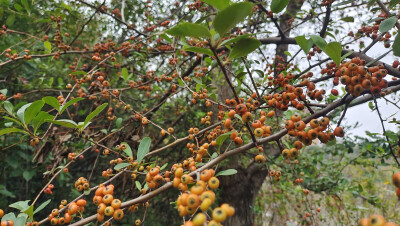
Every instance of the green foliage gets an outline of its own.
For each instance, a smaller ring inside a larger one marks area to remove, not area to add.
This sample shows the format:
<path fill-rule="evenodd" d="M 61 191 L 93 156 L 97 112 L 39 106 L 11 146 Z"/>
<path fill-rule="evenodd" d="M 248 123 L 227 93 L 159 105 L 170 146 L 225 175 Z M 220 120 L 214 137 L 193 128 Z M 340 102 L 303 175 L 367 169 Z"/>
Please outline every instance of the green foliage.
<path fill-rule="evenodd" d="M 341 59 L 342 47 L 340 43 L 336 42 L 332 42 L 328 44 L 327 44 L 324 50 L 324 52 L 337 64 L 335 65 L 340 65 L 341 61 L 340 61 Z"/>
<path fill-rule="evenodd" d="M 379 31 L 383 33 L 385 33 L 392 29 L 395 24 L 397 21 L 398 20 L 397 17 L 393 16 L 393 17 L 388 18 L 381 22 L 381 24 L 379 26 Z"/>
<path fill-rule="evenodd" d="M 140 164 L 146 155 L 149 151 L 150 150 L 151 138 L 147 137 L 144 137 L 141 141 L 138 148 L 137 155 L 137 162 Z"/>
<path fill-rule="evenodd" d="M 25 133 L 27 132 L 21 129 L 15 128 L 6 128 L 1 130 L 0 131 L 0 136 L 3 135 L 11 133 L 19 132 L 21 133 Z"/>
<path fill-rule="evenodd" d="M 214 55 L 210 49 L 203 48 L 199 47 L 185 47 L 184 50 L 186 51 L 198 53 L 205 54 L 211 56 L 213 56 Z"/>
<path fill-rule="evenodd" d="M 280 12 L 289 4 L 290 0 L 272 0 L 271 5 L 271 11 L 275 13 L 279 13 Z"/>
<path fill-rule="evenodd" d="M 321 37 L 317 35 L 311 35 L 310 37 L 314 44 L 320 48 L 322 50 L 324 50 L 327 44 L 327 42 Z"/>
<path fill-rule="evenodd" d="M 257 49 L 261 44 L 262 43 L 258 40 L 253 38 L 242 38 L 244 39 L 240 39 L 232 49 L 228 57 L 228 59 L 233 59 L 246 56 L 250 53 Z"/>
<path fill-rule="evenodd" d="M 242 22 L 251 12 L 253 6 L 254 5 L 248 2 L 241 2 L 239 3 L 232 4 L 219 12 L 218 12 L 213 21 L 213 25 L 216 31 L 222 36 L 223 36 L 240 22 Z"/>
<path fill-rule="evenodd" d="M 397 34 L 393 44 L 393 54 L 396 56 L 400 56 L 400 35 L 398 34 Z"/>
<path fill-rule="evenodd" d="M 204 2 L 211 5 L 220 10 L 223 10 L 224 9 L 230 4 L 230 0 L 201 0 Z"/>
<path fill-rule="evenodd" d="M 211 35 L 207 28 L 205 26 L 198 24 L 183 22 L 166 31 L 166 33 L 175 36 L 187 36 L 200 38 L 203 37 L 211 37 Z"/>
<path fill-rule="evenodd" d="M 313 40 L 311 38 L 307 40 L 304 35 L 303 36 L 299 36 L 295 37 L 296 42 L 307 55 L 309 51 L 311 49 L 313 44 Z"/>
<path fill-rule="evenodd" d="M 132 164 L 129 163 L 121 163 L 117 164 L 114 168 L 115 170 L 119 170 L 125 168 L 130 165 Z"/>
<path fill-rule="evenodd" d="M 224 170 L 217 173 L 216 176 L 226 176 L 233 175 L 237 173 L 237 170 L 235 169 L 226 169 L 228 170 Z"/>

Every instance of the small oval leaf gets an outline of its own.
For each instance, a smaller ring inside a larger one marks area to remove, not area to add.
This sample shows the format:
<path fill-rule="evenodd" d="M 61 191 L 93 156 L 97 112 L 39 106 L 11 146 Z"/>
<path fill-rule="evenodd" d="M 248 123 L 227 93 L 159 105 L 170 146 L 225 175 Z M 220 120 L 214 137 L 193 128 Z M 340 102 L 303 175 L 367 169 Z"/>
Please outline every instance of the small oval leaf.
<path fill-rule="evenodd" d="M 385 33 L 389 31 L 389 30 L 393 28 L 393 27 L 397 21 L 397 19 L 394 15 L 394 17 L 391 17 L 386 19 L 380 23 L 379 30 L 380 32 Z"/>
<path fill-rule="evenodd" d="M 121 163 L 117 164 L 114 168 L 116 170 L 123 169 L 121 168 L 126 168 L 128 166 L 132 164 L 129 163 Z"/>
<path fill-rule="evenodd" d="M 237 173 L 237 170 L 235 169 L 226 169 L 228 170 L 224 170 L 217 173 L 216 176 L 224 176 L 233 175 Z"/>
<path fill-rule="evenodd" d="M 144 137 L 141 141 L 138 148 L 137 157 L 137 161 L 139 165 L 144 158 L 145 156 L 149 151 L 151 142 L 151 139 L 148 137 Z"/>

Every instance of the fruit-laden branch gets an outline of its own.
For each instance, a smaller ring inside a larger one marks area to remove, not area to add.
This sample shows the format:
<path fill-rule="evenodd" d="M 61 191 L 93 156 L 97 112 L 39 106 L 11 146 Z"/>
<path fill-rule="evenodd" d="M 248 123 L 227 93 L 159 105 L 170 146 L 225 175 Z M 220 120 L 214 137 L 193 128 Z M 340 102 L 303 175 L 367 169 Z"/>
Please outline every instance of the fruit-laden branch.
<path fill-rule="evenodd" d="M 246 151 L 257 146 L 252 142 L 231 150 L 224 153 L 213 159 L 201 167 L 194 171 L 188 174 L 191 176 L 196 176 L 202 171 L 211 167 L 232 156 Z M 364 99 L 361 97 L 354 97 L 351 95 L 345 95 L 344 97 L 328 105 L 324 108 L 307 117 L 303 120 L 306 124 L 312 120 L 312 119 L 327 115 L 330 112 L 345 104 L 349 103 L 354 100 L 359 99 Z M 144 195 L 142 195 L 136 198 L 122 203 L 121 208 L 124 208 L 138 203 L 142 203 L 167 190 L 173 187 L 172 182 L 169 182 L 157 189 Z M 283 129 L 268 137 L 257 140 L 257 145 L 259 145 L 278 140 L 288 133 L 288 129 Z M 75 226 L 84 225 L 88 223 L 96 220 L 97 215 L 95 214 L 70 225 Z M 392 91 L 397 91 L 400 89 L 400 85 L 391 88 Z"/>

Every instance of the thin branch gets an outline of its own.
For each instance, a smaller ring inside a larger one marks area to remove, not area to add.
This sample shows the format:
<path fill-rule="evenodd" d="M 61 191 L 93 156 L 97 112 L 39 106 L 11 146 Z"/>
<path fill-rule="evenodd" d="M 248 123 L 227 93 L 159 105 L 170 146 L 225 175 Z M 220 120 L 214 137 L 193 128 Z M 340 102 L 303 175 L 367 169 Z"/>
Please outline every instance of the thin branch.
<path fill-rule="evenodd" d="M 391 154 L 394 158 L 396 162 L 398 167 L 400 167 L 400 163 L 397 158 L 393 150 L 392 145 L 391 145 L 388 137 L 386 133 L 386 128 L 385 130 L 384 122 L 383 120 L 380 112 L 379 109 L 376 99 L 374 95 L 372 95 L 375 105 L 380 121 L 382 126 L 383 134 L 386 138 Z"/>
<path fill-rule="evenodd" d="M 328 4 L 326 11 L 326 13 L 322 29 L 321 28 L 320 35 L 323 39 L 324 38 L 327 30 L 328 25 L 330 20 L 331 8 L 331 4 Z"/>
<path fill-rule="evenodd" d="M 241 59 L 244 64 L 247 71 L 247 73 L 248 73 L 252 83 L 254 89 L 256 93 L 259 100 L 263 100 L 262 99 L 259 94 L 258 90 L 253 78 L 251 73 L 248 67 L 244 58 L 242 57 Z"/>
<path fill-rule="evenodd" d="M 341 123 L 344 118 L 344 117 L 346 114 L 349 104 L 350 103 L 346 103 L 345 106 L 344 110 L 337 124 L 337 127 L 339 127 Z"/>
<path fill-rule="evenodd" d="M 102 4 L 98 7 L 97 7 L 95 11 L 82 27 L 81 29 L 71 42 L 70 41 L 69 46 L 71 46 L 83 32 L 85 28 L 92 20 L 96 14 L 105 3 L 105 0 L 104 0 Z"/>

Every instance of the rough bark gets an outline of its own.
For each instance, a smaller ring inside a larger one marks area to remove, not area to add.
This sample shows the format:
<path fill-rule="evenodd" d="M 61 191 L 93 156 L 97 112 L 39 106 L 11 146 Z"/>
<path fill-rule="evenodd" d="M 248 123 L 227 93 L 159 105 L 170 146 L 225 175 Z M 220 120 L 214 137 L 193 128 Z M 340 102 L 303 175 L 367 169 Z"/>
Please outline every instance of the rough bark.
<path fill-rule="evenodd" d="M 234 158 L 230 159 L 224 169 L 233 168 L 238 170 L 237 174 L 229 176 L 220 176 L 220 186 L 223 187 L 220 198 L 220 204 L 225 203 L 232 205 L 235 209 L 235 215 L 224 221 L 224 225 L 229 226 L 253 226 L 255 221 L 254 202 L 264 181 L 268 174 L 267 166 L 252 162 L 246 167 L 241 166 L 240 162 L 241 156 L 235 156 Z M 305 0 L 292 0 L 289 4 L 285 13 L 280 18 L 280 25 L 286 36 L 289 37 L 290 33 L 290 29 L 288 29 L 287 20 L 294 16 L 301 7 L 304 1 Z M 272 158 L 278 157 L 280 153 L 279 149 L 272 145 L 264 145 L 265 154 Z M 222 102 L 227 98 L 232 98 L 232 92 L 229 92 L 229 86 L 225 83 L 225 85 L 220 87 L 219 97 Z M 284 52 L 288 50 L 288 44 L 277 45 L 276 53 L 281 56 L 286 60 Z M 213 113 L 215 114 L 219 111 Z"/>
<path fill-rule="evenodd" d="M 265 167 L 263 167 L 256 163 L 252 163 L 249 167 L 245 168 L 240 167 L 236 168 L 238 171 L 237 175 L 220 177 L 220 180 L 223 191 L 221 195 L 221 203 L 228 203 L 234 207 L 236 211 L 234 216 L 228 218 L 224 223 L 224 225 L 231 226 L 250 226 L 254 225 L 254 217 L 255 215 L 253 209 L 255 199 L 268 173 Z"/>

